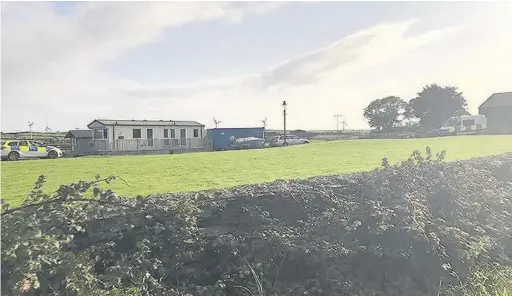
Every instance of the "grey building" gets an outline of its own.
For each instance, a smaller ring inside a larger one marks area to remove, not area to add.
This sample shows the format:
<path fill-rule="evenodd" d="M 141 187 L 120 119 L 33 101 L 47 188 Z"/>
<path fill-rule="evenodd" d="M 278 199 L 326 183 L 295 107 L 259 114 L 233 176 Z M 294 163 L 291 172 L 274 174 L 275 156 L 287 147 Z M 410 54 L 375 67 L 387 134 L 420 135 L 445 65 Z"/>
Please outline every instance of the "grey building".
<path fill-rule="evenodd" d="M 504 92 L 502 93 L 495 93 L 488 98 L 479 108 L 479 114 L 485 115 L 487 119 L 487 132 L 494 134 L 512 134 L 512 92 Z"/>
<path fill-rule="evenodd" d="M 92 136 L 92 130 L 70 130 L 64 137 L 70 139 L 70 144 L 71 150 L 70 154 L 73 156 L 77 156 L 88 155 L 92 154 L 91 144 Z"/>

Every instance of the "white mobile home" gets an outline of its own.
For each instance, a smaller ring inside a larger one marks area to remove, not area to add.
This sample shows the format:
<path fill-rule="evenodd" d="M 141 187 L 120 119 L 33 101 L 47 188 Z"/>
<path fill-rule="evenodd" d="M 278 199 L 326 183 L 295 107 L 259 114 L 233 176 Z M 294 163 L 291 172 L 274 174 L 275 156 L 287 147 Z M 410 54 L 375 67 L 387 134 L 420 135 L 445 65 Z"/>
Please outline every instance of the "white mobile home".
<path fill-rule="evenodd" d="M 193 121 L 175 121 L 153 120 L 110 120 L 96 119 L 87 126 L 91 129 L 92 137 L 92 142 L 95 150 L 111 152 L 144 151 L 151 151 L 198 150 L 209 149 L 211 145 L 207 138 L 204 125 Z"/>

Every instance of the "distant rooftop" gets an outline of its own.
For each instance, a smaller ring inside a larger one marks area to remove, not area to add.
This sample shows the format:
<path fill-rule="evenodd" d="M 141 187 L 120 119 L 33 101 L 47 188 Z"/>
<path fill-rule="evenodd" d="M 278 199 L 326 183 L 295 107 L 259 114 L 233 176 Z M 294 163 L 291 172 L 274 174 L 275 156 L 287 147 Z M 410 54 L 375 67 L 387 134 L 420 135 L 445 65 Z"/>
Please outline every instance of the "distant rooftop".
<path fill-rule="evenodd" d="M 92 134 L 91 130 L 70 130 L 65 136 L 65 138 L 92 138 Z"/>
<path fill-rule="evenodd" d="M 118 120 L 100 119 L 96 119 L 88 125 L 88 126 L 95 122 L 99 123 L 106 126 L 204 126 L 203 124 L 193 121 L 184 121 L 162 120 Z"/>
<path fill-rule="evenodd" d="M 512 106 L 512 92 L 505 92 L 501 93 L 496 93 L 490 96 L 479 108 L 497 107 Z"/>

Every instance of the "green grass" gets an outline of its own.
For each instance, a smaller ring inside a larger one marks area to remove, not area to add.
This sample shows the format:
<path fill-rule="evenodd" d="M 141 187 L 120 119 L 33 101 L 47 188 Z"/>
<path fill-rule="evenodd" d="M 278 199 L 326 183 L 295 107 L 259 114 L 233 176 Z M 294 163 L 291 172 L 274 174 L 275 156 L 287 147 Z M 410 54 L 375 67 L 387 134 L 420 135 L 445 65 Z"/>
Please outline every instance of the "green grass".
<path fill-rule="evenodd" d="M 391 140 L 354 140 L 323 142 L 285 148 L 237 151 L 197 153 L 170 155 L 120 156 L 70 158 L 54 160 L 32 160 L 13 162 L 2 162 L 1 171 L 2 198 L 17 206 L 27 195 L 39 175 L 44 174 L 49 178 L 45 190 L 54 191 L 61 184 L 66 184 L 79 180 L 92 180 L 97 173 L 104 177 L 113 174 L 118 175 L 125 179 L 132 187 L 127 186 L 122 182 L 115 182 L 111 188 L 121 195 L 126 196 L 147 195 L 153 193 L 178 192 L 227 187 L 243 184 L 258 183 L 280 179 L 304 178 L 319 175 L 346 173 L 373 169 L 379 166 L 383 157 L 388 157 L 391 163 L 405 159 L 416 149 L 423 151 L 429 145 L 435 153 L 447 149 L 447 161 L 473 157 L 512 152 L 512 136 L 461 136 L 439 138 Z"/>

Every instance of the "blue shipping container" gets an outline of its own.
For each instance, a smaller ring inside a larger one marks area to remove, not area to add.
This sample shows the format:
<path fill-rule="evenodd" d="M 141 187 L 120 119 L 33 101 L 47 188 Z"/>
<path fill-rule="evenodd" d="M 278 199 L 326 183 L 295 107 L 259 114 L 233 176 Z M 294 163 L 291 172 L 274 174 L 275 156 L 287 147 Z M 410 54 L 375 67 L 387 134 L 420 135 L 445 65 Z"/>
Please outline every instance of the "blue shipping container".
<path fill-rule="evenodd" d="M 244 138 L 249 137 L 264 138 L 264 127 L 259 127 L 257 128 L 216 128 L 207 130 L 207 136 L 212 140 L 213 150 L 219 151 L 220 150 L 228 150 L 233 149 L 231 141 L 231 137 L 233 136 L 237 138 Z"/>

